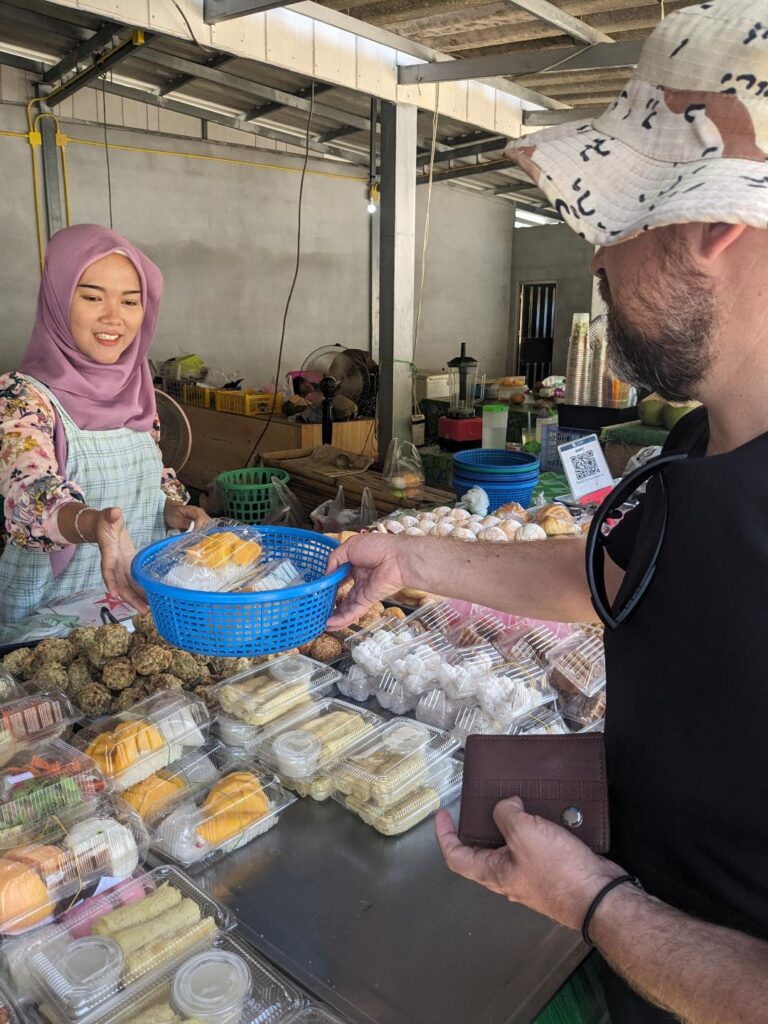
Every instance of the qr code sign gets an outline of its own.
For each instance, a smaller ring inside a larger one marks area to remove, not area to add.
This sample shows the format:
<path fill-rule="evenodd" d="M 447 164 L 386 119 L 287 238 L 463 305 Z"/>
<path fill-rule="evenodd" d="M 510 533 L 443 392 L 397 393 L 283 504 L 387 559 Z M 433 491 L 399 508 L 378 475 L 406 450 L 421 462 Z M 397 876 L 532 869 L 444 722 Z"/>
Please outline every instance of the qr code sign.
<path fill-rule="evenodd" d="M 601 470 L 595 458 L 593 451 L 588 449 L 581 452 L 574 452 L 571 456 L 571 463 L 577 482 L 583 482 L 592 479 L 600 475 Z"/>

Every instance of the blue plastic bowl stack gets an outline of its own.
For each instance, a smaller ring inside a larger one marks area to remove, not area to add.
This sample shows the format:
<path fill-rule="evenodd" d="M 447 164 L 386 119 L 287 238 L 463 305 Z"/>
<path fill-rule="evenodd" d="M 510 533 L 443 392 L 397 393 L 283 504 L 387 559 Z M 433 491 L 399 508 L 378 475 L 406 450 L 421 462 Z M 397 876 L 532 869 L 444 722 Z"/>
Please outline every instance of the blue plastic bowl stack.
<path fill-rule="evenodd" d="M 492 449 L 472 449 L 453 455 L 453 484 L 458 500 L 473 487 L 481 487 L 489 496 L 489 513 L 509 502 L 517 502 L 525 507 L 530 504 L 533 490 L 539 479 L 540 465 L 537 455 L 523 452 Z"/>

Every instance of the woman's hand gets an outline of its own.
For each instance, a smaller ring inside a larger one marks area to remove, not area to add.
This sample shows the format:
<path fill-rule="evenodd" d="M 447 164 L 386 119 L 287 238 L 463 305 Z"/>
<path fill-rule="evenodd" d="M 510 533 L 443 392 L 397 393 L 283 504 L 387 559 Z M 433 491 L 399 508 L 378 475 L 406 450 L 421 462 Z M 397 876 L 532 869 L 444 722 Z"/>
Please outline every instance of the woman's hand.
<path fill-rule="evenodd" d="M 166 526 L 170 529 L 174 529 L 184 532 L 192 525 L 193 529 L 200 529 L 212 521 L 210 516 L 201 508 L 190 505 L 185 505 L 167 498 L 164 513 Z"/>
<path fill-rule="evenodd" d="M 143 592 L 131 579 L 131 563 L 136 551 L 135 547 L 127 530 L 122 512 L 119 508 L 112 507 L 101 510 L 88 510 L 81 517 L 81 528 L 85 537 L 98 544 L 101 556 L 101 569 L 104 582 L 109 594 L 120 599 L 136 608 L 140 612 L 146 612 L 148 608 Z M 88 517 L 87 523 L 83 522 Z"/>

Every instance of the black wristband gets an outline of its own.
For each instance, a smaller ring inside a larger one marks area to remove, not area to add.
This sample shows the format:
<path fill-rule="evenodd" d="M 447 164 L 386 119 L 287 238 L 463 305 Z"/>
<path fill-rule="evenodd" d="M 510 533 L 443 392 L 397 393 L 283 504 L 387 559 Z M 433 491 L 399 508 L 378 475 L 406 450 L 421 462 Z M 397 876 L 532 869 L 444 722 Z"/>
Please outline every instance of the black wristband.
<path fill-rule="evenodd" d="M 592 941 L 589 934 L 589 928 L 593 918 L 600 904 L 607 894 L 620 885 L 626 883 L 630 883 L 638 888 L 643 889 L 642 885 L 636 877 L 628 874 L 624 874 L 612 880 L 603 887 L 594 898 L 587 911 L 582 925 L 581 932 L 583 940 L 588 946 L 593 947 L 595 945 Z"/>

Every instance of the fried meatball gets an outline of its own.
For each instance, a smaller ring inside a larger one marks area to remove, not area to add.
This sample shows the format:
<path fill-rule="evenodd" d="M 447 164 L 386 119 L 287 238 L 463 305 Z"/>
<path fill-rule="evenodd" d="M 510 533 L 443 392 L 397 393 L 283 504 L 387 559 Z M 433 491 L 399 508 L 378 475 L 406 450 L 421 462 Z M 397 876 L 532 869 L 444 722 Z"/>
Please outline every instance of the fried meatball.
<path fill-rule="evenodd" d="M 183 683 L 181 679 L 167 672 L 158 672 L 147 677 L 145 683 L 148 694 L 153 695 L 168 690 L 177 690 L 183 688 Z"/>
<path fill-rule="evenodd" d="M 33 678 L 35 682 L 43 688 L 67 691 L 69 686 L 69 680 L 67 670 L 62 664 L 48 663 L 35 670 Z"/>
<path fill-rule="evenodd" d="M 179 678 L 185 683 L 193 683 L 200 679 L 202 672 L 201 667 L 193 655 L 179 649 L 172 650 L 172 659 L 168 671 Z"/>
<path fill-rule="evenodd" d="M 110 710 L 112 699 L 110 691 L 104 686 L 97 682 L 84 684 L 78 695 L 77 702 L 84 713 L 92 717 L 96 717 L 105 714 Z"/>
<path fill-rule="evenodd" d="M 134 668 L 140 675 L 147 676 L 164 672 L 171 666 L 172 654 L 171 650 L 154 643 L 148 643 L 133 649 L 130 660 Z"/>
<path fill-rule="evenodd" d="M 69 634 L 68 638 L 75 649 L 76 654 L 85 654 L 92 643 L 98 629 L 96 626 L 84 626 L 77 627 Z"/>
<path fill-rule="evenodd" d="M 24 679 L 31 673 L 34 656 L 34 651 L 27 647 L 21 647 L 5 655 L 2 660 L 2 667 L 16 677 Z"/>
<path fill-rule="evenodd" d="M 131 635 L 126 628 L 118 624 L 111 624 L 98 627 L 91 646 L 98 654 L 106 658 L 115 658 L 127 656 L 130 645 Z"/>
<path fill-rule="evenodd" d="M 81 657 L 77 657 L 70 665 L 67 671 L 69 682 L 68 691 L 72 696 L 76 698 L 82 687 L 89 683 L 94 682 L 93 676 L 89 665 L 85 659 Z"/>
<path fill-rule="evenodd" d="M 69 665 L 75 656 L 75 649 L 70 640 L 61 638 L 50 638 L 41 641 L 37 646 L 34 653 L 35 666 L 39 667 L 45 664 L 56 664 L 65 666 Z"/>
<path fill-rule="evenodd" d="M 113 713 L 118 713 L 129 710 L 134 707 L 134 705 L 147 696 L 147 690 L 142 686 L 131 686 L 124 690 L 113 698 L 111 708 Z"/>
<path fill-rule="evenodd" d="M 102 672 L 102 683 L 113 691 L 121 691 L 133 686 L 136 680 L 136 672 L 130 660 L 126 657 L 117 657 L 111 659 L 106 663 Z"/>

